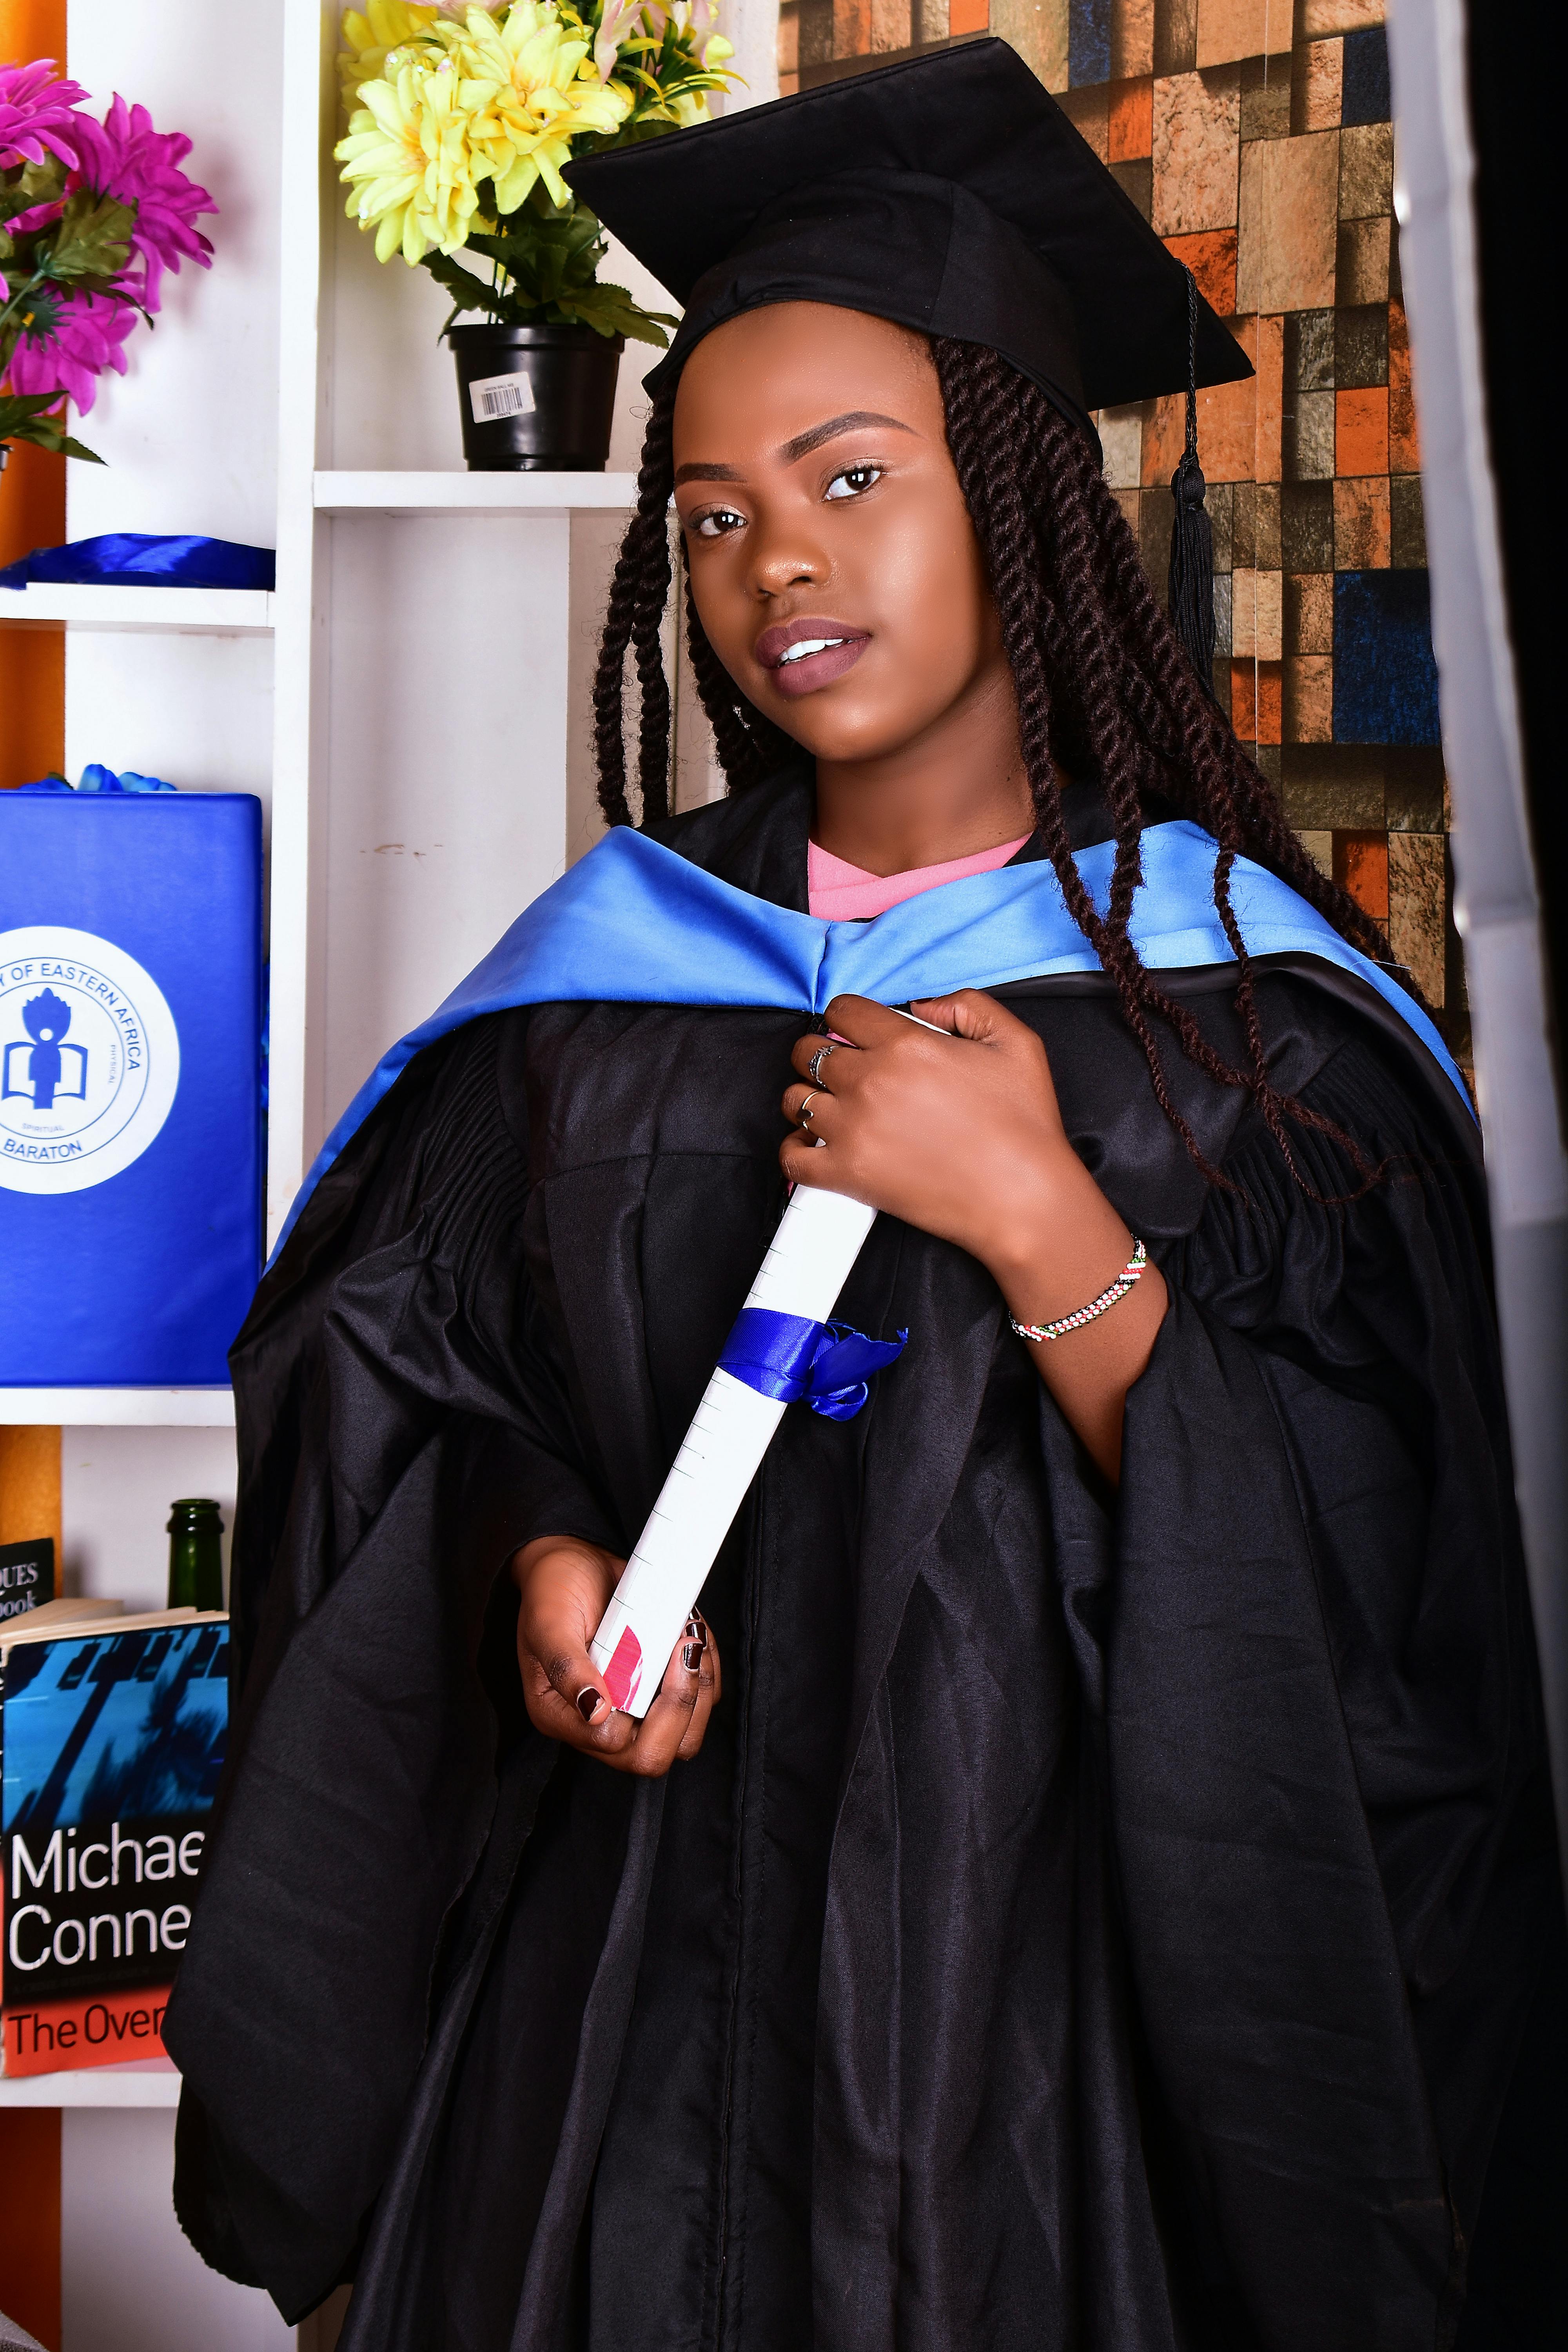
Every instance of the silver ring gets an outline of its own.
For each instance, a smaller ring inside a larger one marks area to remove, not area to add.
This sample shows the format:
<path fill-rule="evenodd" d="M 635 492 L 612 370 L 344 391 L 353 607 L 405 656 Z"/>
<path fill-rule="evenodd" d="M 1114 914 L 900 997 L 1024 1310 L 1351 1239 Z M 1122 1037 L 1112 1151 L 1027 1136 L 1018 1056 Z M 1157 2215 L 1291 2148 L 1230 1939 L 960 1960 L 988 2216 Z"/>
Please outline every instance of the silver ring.
<path fill-rule="evenodd" d="M 836 1041 L 829 1040 L 816 1050 L 808 1066 L 808 1074 L 813 1088 L 820 1088 L 824 1086 L 823 1065 L 829 1055 L 836 1050 Z"/>
<path fill-rule="evenodd" d="M 811 1093 L 804 1099 L 797 1112 L 797 1121 L 804 1129 L 808 1126 L 811 1116 L 810 1105 L 815 1098 L 815 1094 Z"/>

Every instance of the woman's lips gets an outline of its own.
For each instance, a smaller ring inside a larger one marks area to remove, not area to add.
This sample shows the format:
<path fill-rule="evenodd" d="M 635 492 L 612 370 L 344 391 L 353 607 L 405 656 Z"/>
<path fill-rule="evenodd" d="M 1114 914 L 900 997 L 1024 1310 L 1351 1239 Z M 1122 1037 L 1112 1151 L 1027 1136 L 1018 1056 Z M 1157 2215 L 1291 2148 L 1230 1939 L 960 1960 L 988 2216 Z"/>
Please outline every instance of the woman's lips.
<path fill-rule="evenodd" d="M 869 634 L 825 618 L 804 616 L 763 632 L 753 649 L 755 657 L 769 672 L 774 687 L 788 699 L 812 693 L 846 673 L 858 660 L 869 640 Z"/>

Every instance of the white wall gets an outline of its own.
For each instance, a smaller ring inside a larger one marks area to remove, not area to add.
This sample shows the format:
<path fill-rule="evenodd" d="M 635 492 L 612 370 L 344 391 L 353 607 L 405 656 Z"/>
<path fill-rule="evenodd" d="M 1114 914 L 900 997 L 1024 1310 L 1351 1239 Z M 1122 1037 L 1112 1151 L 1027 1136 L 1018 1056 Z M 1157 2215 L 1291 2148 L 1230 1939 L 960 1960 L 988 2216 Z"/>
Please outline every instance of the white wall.
<path fill-rule="evenodd" d="M 62 2117 L 62 2352 L 294 2352 L 295 2336 L 265 2294 L 230 2283 L 207 2268 L 180 2231 L 171 2203 L 174 2117 L 172 2110 L 67 2111 Z"/>
<path fill-rule="evenodd" d="M 62 1585 L 68 1593 L 121 1600 L 128 1611 L 163 1607 L 167 1595 L 169 1505 L 179 1496 L 209 1496 L 218 1502 L 224 1521 L 226 1570 L 236 1490 L 236 1447 L 233 1429 L 108 1427 L 76 1427 L 62 1431 L 62 1496 L 65 1545 Z"/>

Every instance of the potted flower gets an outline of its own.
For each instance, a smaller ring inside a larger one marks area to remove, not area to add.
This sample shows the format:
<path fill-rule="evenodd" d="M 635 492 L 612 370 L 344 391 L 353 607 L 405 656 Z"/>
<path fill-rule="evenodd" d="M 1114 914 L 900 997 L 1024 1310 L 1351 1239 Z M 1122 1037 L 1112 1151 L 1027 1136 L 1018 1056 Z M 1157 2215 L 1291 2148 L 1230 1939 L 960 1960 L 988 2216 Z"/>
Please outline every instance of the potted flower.
<path fill-rule="evenodd" d="M 26 441 L 63 455 L 100 461 L 65 430 L 68 399 L 85 414 L 95 403 L 97 377 L 107 368 L 126 373 L 125 341 L 140 317 L 151 323 L 160 306 L 163 276 L 188 257 L 210 267 L 211 245 L 193 226 L 199 214 L 216 211 L 210 195 L 179 170 L 191 144 L 181 133 L 157 133 L 145 109 L 116 98 L 101 123 L 80 110 L 89 94 L 47 59 L 0 67 L 0 467 L 9 442 Z"/>
<path fill-rule="evenodd" d="M 465 457 L 471 470 L 602 469 L 607 458 L 617 362 L 627 336 L 663 348 L 672 318 L 640 307 L 626 289 L 598 279 L 606 240 L 595 215 L 574 198 L 560 173 L 568 161 L 703 119 L 710 93 L 733 80 L 708 0 L 442 0 L 440 6 L 372 0 L 344 16 L 340 70 L 352 119 L 335 152 L 350 193 L 348 214 L 375 236 L 376 257 L 425 268 L 453 298 L 443 331 L 457 361 Z"/>

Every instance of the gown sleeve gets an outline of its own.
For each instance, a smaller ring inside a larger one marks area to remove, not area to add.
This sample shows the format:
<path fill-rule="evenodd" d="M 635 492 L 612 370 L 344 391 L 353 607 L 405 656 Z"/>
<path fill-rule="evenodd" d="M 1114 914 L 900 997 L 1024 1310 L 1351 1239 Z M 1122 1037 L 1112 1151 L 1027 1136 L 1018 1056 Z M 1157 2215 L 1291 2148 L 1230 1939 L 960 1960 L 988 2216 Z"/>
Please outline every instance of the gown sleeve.
<path fill-rule="evenodd" d="M 231 1759 L 165 2039 L 184 2076 L 176 2200 L 188 2233 L 217 2268 L 268 2283 L 284 2304 L 309 2310 L 340 2276 L 382 2179 L 422 2051 L 444 1922 L 483 1850 L 495 1803 L 498 1751 L 532 1745 L 540 1789 L 557 1751 L 531 1730 L 521 1703 L 513 1645 L 515 1605 L 500 1569 L 517 1547 L 542 1531 L 619 1542 L 581 1448 L 546 1313 L 530 1270 L 527 1142 L 521 1091 L 505 1084 L 507 1015 L 462 1031 L 402 1105 L 393 1102 L 341 1182 L 346 1219 L 328 1195 L 268 1282 L 234 1354 L 242 1465 L 233 1581 L 243 1656 Z"/>
<path fill-rule="evenodd" d="M 1300 2345 L 1355 2341 L 1357 2301 L 1338 2308 L 1338 2281 L 1377 2284 L 1400 2352 L 1401 2321 L 1451 2291 L 1532 1988 L 1520 1951 L 1542 1948 L 1554 1882 L 1550 1830 L 1531 1832 L 1544 1750 L 1489 1290 L 1479 1171 L 1435 1114 L 1405 1057 L 1350 1032 L 1306 1097 L 1385 1163 L 1369 1187 L 1330 1137 L 1289 1130 L 1300 1184 L 1251 1113 L 1194 1231 L 1163 1258 L 1172 1304 L 1148 1370 L 1130 1396 L 1101 1689 L 1115 1845 L 1141 2011 L 1176 2153 L 1193 2259 L 1215 2289 L 1253 2311 L 1296 2311 Z"/>

